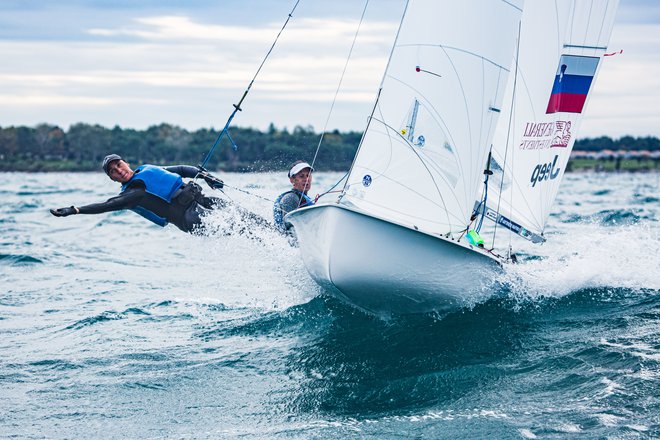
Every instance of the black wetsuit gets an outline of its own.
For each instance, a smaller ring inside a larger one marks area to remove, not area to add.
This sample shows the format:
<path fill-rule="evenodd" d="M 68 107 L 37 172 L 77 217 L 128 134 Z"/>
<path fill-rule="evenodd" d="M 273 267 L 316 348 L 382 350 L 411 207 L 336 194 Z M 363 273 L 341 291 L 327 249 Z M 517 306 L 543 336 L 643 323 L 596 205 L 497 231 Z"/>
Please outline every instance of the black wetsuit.
<path fill-rule="evenodd" d="M 224 201 L 214 197 L 207 197 L 202 194 L 199 186 L 192 182 L 183 185 L 174 195 L 171 204 L 157 196 L 147 193 L 144 183 L 139 180 L 135 180 L 119 195 L 111 198 L 104 202 L 87 205 L 79 207 L 79 214 L 96 214 L 138 207 L 142 207 L 173 224 L 183 231 L 192 232 L 199 229 L 202 224 L 201 217 L 204 212 L 219 206 L 224 206 Z M 200 172 L 197 167 L 182 165 L 164 167 L 165 170 L 179 175 L 185 178 L 193 178 Z"/>

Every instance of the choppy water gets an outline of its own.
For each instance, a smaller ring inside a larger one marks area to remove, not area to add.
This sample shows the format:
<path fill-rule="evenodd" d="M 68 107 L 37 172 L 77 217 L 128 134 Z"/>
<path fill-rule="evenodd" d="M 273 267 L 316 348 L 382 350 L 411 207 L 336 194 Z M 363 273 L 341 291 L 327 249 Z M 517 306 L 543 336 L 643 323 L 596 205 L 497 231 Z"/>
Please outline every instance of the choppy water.
<path fill-rule="evenodd" d="M 384 320 L 366 315 L 323 295 L 301 267 L 298 252 L 282 238 L 267 231 L 255 231 L 252 237 L 221 234 L 239 230 L 230 212 L 212 219 L 222 231 L 213 237 L 192 237 L 173 228 L 159 229 L 130 212 L 57 219 L 46 208 L 104 200 L 117 189 L 100 174 L 4 174 L 0 178 L 0 438 L 290 438 L 647 438 L 660 437 L 660 203 L 658 175 L 568 175 L 552 216 L 546 245 L 523 248 L 524 263 L 508 269 L 493 296 L 446 316 L 407 316 Z M 272 199 L 279 191 L 282 175 L 224 175 L 227 182 Z M 269 203 L 234 192 L 229 193 L 258 212 L 269 217 Z M 338 176 L 317 174 L 316 189 L 330 185 Z"/>

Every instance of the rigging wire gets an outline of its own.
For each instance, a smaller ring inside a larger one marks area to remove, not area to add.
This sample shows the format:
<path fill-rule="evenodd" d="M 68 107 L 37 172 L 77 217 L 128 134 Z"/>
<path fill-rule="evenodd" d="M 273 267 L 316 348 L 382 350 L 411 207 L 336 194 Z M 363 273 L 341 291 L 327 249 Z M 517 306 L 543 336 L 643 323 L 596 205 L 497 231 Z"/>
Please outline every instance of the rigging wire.
<path fill-rule="evenodd" d="M 207 164 L 215 150 L 224 136 L 226 135 L 235 150 L 237 150 L 237 146 L 229 134 L 228 130 L 231 123 L 237 112 L 242 110 L 241 106 L 256 79 L 264 65 L 266 61 L 269 57 L 284 30 L 292 17 L 295 10 L 301 0 L 297 0 L 282 27 L 279 31 L 276 37 L 249 84 L 238 103 L 239 104 L 233 104 L 234 109 L 228 119 L 223 129 L 217 138 L 215 142 L 207 154 L 205 158 L 199 166 L 203 169 Z"/>
<path fill-rule="evenodd" d="M 224 183 L 224 188 L 228 188 L 245 194 L 254 197 L 274 204 L 275 200 L 271 199 L 249 191 Z M 335 184 L 326 191 L 316 196 L 316 200 L 317 199 L 329 193 L 343 181 L 347 176 L 348 172 L 342 176 Z M 225 192 L 221 190 L 221 192 L 229 197 Z"/>
<path fill-rule="evenodd" d="M 334 185 L 324 192 L 316 196 L 315 201 L 327 194 L 333 192 L 333 189 L 337 187 L 348 175 L 348 170 Z"/>
<path fill-rule="evenodd" d="M 349 63 L 366 13 L 370 0 L 366 0 L 352 43 L 337 86 L 332 102 L 331 106 L 329 111 L 315 152 L 311 164 L 313 169 L 319 153 L 324 137 L 328 125 L 333 112 L 340 89 Z M 309 176 L 304 184 L 306 185 L 309 179 Z"/>
<path fill-rule="evenodd" d="M 349 169 L 349 176 L 350 176 L 355 165 L 356 160 L 359 154 L 368 131 L 374 114 L 379 106 L 380 97 L 389 67 L 393 57 L 394 49 L 399 39 L 403 21 L 405 19 L 410 0 L 406 0 L 404 9 L 394 41 L 392 49 L 388 58 L 387 64 L 379 86 L 372 110 L 367 120 L 367 125 L 360 141 L 353 161 Z M 342 196 L 345 195 L 349 186 L 349 179 L 347 178 L 342 191 Z"/>
<path fill-rule="evenodd" d="M 274 203 L 274 200 L 264 197 L 259 195 L 240 188 L 225 184 L 224 185 L 225 188 L 229 188 L 243 193 L 272 203 Z"/>
<path fill-rule="evenodd" d="M 517 88 L 518 71 L 519 63 L 520 38 L 521 34 L 521 21 L 519 21 L 519 27 L 516 50 L 515 67 L 511 106 L 509 117 L 506 143 L 503 166 L 503 174 L 500 183 L 496 213 L 499 217 L 502 194 L 502 190 L 504 183 L 504 175 L 506 172 L 506 168 L 508 156 L 508 152 L 510 140 L 513 111 L 515 106 L 515 100 Z M 496 220 L 493 232 L 493 238 L 491 248 L 494 249 L 498 223 Z"/>
<path fill-rule="evenodd" d="M 280 36 L 290 20 L 300 1 L 301 0 L 297 0 L 286 20 L 276 37 L 267 53 L 249 84 L 238 103 L 233 105 L 234 109 L 227 121 L 223 129 L 203 161 L 199 166 L 203 170 L 222 139 L 226 135 L 236 151 L 237 146 L 229 134 L 229 127 L 234 117 L 238 111 L 242 111 L 241 105 L 249 92 L 252 86 L 278 41 Z M 370 0 L 366 0 L 345 64 L 327 117 L 312 161 L 312 169 L 314 166 L 331 116 L 350 60 L 365 16 L 368 5 Z M 225 184 L 225 187 L 233 189 L 269 202 L 274 203 L 274 201 L 242 189 Z M 348 171 L 344 176 L 329 189 L 316 197 L 318 198 L 329 193 L 347 177 Z"/>
<path fill-rule="evenodd" d="M 275 200 L 268 198 L 246 190 L 224 183 L 224 188 L 228 188 L 245 194 L 274 204 Z M 334 191 L 331 191 L 336 187 L 349 175 L 347 171 L 334 185 L 324 192 L 316 196 L 316 200 L 325 195 Z M 226 193 L 227 192 L 220 190 L 224 195 L 231 199 Z M 286 210 L 282 212 L 287 213 Z M 195 179 L 198 177 L 196 175 Z"/>
<path fill-rule="evenodd" d="M 266 197 L 261 196 L 255 193 L 236 187 L 229 185 L 225 183 L 223 188 L 227 188 L 232 189 L 253 197 L 266 201 L 274 205 L 275 201 Z M 231 200 L 234 201 L 226 192 L 221 190 L 222 193 Z M 283 213 L 284 214 L 288 213 L 282 209 L 282 208 L 279 208 Z"/>

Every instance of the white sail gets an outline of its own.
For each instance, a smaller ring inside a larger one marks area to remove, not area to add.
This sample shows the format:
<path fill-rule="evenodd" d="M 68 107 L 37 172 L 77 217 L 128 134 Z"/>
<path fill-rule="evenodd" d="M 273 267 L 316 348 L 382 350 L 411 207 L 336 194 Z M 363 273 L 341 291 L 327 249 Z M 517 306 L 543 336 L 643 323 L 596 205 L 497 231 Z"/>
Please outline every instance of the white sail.
<path fill-rule="evenodd" d="M 466 228 L 473 210 L 475 197 L 481 187 L 484 166 L 502 103 L 519 30 L 519 22 L 522 11 L 522 0 L 459 1 L 409 0 L 382 84 L 378 100 L 349 175 L 342 202 L 375 216 L 399 224 L 435 234 L 458 233 Z"/>
<path fill-rule="evenodd" d="M 527 1 L 523 12 L 518 62 L 512 69 L 501 115 L 493 141 L 493 160 L 490 164 L 494 174 L 489 183 L 487 205 L 492 211 L 497 211 L 512 222 L 515 230 L 520 227 L 535 233 L 543 232 L 565 170 L 593 84 L 602 63 L 611 33 L 618 0 L 557 0 L 552 2 L 542 1 Z"/>
<path fill-rule="evenodd" d="M 314 279 L 336 297 L 369 311 L 407 313 L 452 309 L 466 304 L 466 300 L 490 291 L 489 284 L 506 260 L 467 228 L 481 229 L 483 217 L 472 219 L 476 202 L 490 189 L 486 203 L 478 205 L 484 216 L 533 241 L 538 242 L 564 170 L 584 105 L 610 34 L 616 2 L 605 0 L 527 0 L 521 24 L 521 3 L 503 0 L 477 1 L 409 0 L 373 113 L 338 203 L 320 203 L 290 212 L 285 218 L 294 225 L 305 265 Z M 486 162 L 493 172 L 488 187 L 483 184 Z M 492 144 L 493 159 L 487 161 Z"/>

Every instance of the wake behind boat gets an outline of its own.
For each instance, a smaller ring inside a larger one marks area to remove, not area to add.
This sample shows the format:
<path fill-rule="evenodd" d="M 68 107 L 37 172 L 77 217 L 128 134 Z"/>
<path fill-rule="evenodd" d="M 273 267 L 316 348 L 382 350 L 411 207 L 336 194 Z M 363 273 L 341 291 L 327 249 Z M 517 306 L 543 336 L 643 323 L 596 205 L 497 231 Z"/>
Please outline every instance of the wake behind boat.
<path fill-rule="evenodd" d="M 543 232 L 576 136 L 581 117 L 611 33 L 617 1 L 564 0 L 552 3 L 497 0 L 459 2 L 423 0 L 411 0 L 407 3 L 372 114 L 340 196 L 322 198 L 317 205 L 292 212 L 285 219 L 294 225 L 307 269 L 316 281 L 341 298 L 361 308 L 375 312 L 411 313 L 456 308 L 488 287 L 501 264 L 511 260 L 514 235 L 538 243 L 544 242 Z M 495 223 L 484 244 L 479 235 L 484 219 Z"/>

